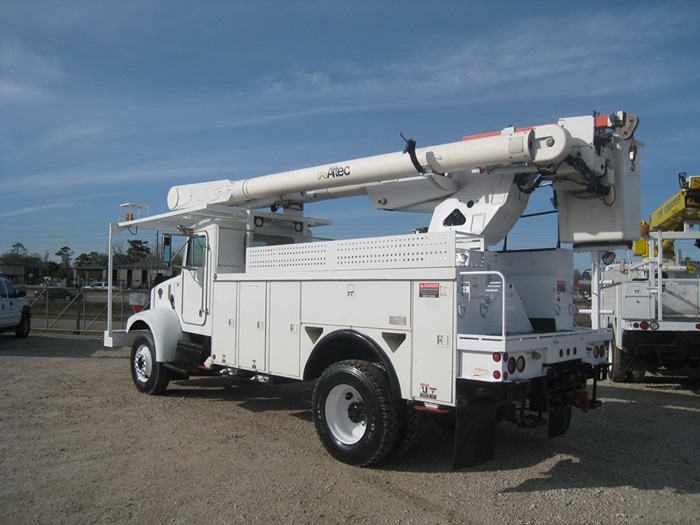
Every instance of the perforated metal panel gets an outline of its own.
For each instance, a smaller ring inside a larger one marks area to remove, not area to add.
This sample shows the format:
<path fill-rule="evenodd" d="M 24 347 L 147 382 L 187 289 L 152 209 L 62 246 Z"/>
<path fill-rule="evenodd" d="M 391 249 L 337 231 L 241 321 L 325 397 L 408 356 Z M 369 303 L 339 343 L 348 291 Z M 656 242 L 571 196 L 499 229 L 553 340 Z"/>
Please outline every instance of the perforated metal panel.
<path fill-rule="evenodd" d="M 275 270 L 298 271 L 388 269 L 438 267 L 455 267 L 455 236 L 453 232 L 435 234 L 417 234 L 398 236 L 321 242 L 268 247 L 249 248 L 247 254 L 247 273 Z"/>

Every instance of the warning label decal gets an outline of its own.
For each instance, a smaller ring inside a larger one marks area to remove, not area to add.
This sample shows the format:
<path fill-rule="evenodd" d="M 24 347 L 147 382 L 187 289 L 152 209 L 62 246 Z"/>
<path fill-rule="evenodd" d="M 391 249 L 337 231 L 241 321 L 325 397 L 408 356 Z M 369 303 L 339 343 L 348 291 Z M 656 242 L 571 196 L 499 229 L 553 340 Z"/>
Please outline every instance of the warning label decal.
<path fill-rule="evenodd" d="M 440 294 L 440 287 L 439 283 L 435 282 L 426 282 L 424 283 L 419 283 L 419 297 L 424 298 L 439 298 Z"/>

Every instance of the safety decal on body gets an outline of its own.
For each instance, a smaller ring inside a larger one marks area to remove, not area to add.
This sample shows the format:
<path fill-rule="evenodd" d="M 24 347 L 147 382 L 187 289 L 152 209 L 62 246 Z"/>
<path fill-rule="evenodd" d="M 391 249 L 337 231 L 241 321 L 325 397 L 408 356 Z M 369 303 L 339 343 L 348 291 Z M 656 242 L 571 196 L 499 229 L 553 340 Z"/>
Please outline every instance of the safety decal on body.
<path fill-rule="evenodd" d="M 421 383 L 420 386 L 420 394 L 419 394 L 421 398 L 433 399 L 437 399 L 437 387 L 432 387 L 426 383 Z"/>
<path fill-rule="evenodd" d="M 440 294 L 440 284 L 436 282 L 420 282 L 419 285 L 419 297 L 424 298 L 439 298 Z"/>

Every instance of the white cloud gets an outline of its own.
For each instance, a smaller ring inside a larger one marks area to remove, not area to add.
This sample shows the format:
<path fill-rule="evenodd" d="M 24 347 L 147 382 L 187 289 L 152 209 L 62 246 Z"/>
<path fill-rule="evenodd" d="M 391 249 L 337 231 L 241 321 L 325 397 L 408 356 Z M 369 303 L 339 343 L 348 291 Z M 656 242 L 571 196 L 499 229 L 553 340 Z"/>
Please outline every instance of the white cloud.
<path fill-rule="evenodd" d="M 81 139 L 84 139 L 101 135 L 108 131 L 110 127 L 106 125 L 88 124 L 71 124 L 53 130 L 47 133 L 40 141 L 47 145 L 52 146 Z"/>
<path fill-rule="evenodd" d="M 141 183 L 168 181 L 175 183 L 182 180 L 205 180 L 228 177 L 232 174 L 232 168 L 227 164 L 213 160 L 204 160 L 196 158 L 178 158 L 156 162 L 144 163 L 130 167 L 93 164 L 85 166 L 67 168 L 20 177 L 8 178 L 2 182 L 5 195 L 31 195 L 35 197 L 52 195 L 59 191 L 85 190 L 91 188 L 98 188 L 107 184 L 110 188 L 127 187 L 135 188 Z M 89 197 L 81 195 L 81 200 Z M 101 195 L 119 195 L 115 193 Z"/>
<path fill-rule="evenodd" d="M 343 98 L 347 100 L 392 100 L 399 94 L 409 103 L 433 103 L 437 97 L 449 104 L 458 99 L 481 100 L 543 98 L 554 94 L 579 97 L 631 91 L 636 94 L 670 85 L 696 76 L 694 67 L 682 54 L 664 52 L 661 48 L 668 43 L 670 34 L 679 39 L 688 29 L 688 21 L 682 14 L 663 9 L 630 13 L 620 18 L 606 13 L 585 18 L 573 15 L 564 18 L 546 17 L 531 18 L 490 34 L 472 38 L 467 31 L 463 37 L 436 37 L 430 46 L 421 53 L 408 54 L 399 60 L 364 66 L 358 64 L 332 62 L 312 66 L 302 62 L 274 75 L 261 78 L 258 83 L 265 98 L 272 100 L 304 100 L 317 103 Z"/>
<path fill-rule="evenodd" d="M 26 47 L 19 39 L 9 38 L 0 42 L 0 104 L 3 105 L 46 98 L 49 94 L 45 89 L 46 85 L 63 77 L 64 73 L 60 65 L 55 59 L 45 58 Z"/>
<path fill-rule="evenodd" d="M 74 203 L 52 203 L 42 205 L 17 209 L 0 213 L 0 218 L 4 218 L 16 216 L 20 215 L 31 214 L 41 211 L 58 208 L 64 208 L 74 206 Z"/>

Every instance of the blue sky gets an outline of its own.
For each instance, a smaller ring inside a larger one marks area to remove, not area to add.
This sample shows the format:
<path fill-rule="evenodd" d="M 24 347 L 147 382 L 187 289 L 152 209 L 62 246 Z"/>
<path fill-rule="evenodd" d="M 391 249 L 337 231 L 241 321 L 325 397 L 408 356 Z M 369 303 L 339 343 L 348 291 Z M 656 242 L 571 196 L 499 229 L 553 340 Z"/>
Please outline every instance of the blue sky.
<path fill-rule="evenodd" d="M 459 140 L 463 135 L 555 121 L 559 117 L 624 110 L 640 116 L 636 137 L 646 145 L 641 151 L 642 211 L 646 216 L 677 190 L 677 172 L 700 174 L 700 2 L 572 2 L 328 1 L 59 1 L 3 0 L 0 4 L 0 254 L 19 241 L 32 253 L 51 254 L 67 245 L 76 253 L 107 250 L 108 222 L 118 220 L 121 202 L 148 203 L 152 214 L 167 211 L 166 194 L 172 185 L 228 178 L 237 179 L 403 149 L 402 132 L 424 146 Z M 319 234 L 334 237 L 403 233 L 429 222 L 429 217 L 373 211 L 366 199 L 356 198 L 307 206 L 308 215 L 333 219 L 334 225 Z M 553 217 L 517 226 L 513 242 L 554 245 Z M 528 212 L 548 209 L 549 189 L 532 198 Z"/>

